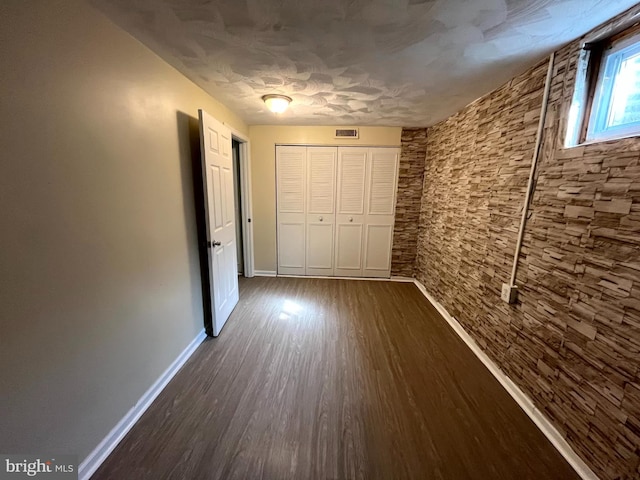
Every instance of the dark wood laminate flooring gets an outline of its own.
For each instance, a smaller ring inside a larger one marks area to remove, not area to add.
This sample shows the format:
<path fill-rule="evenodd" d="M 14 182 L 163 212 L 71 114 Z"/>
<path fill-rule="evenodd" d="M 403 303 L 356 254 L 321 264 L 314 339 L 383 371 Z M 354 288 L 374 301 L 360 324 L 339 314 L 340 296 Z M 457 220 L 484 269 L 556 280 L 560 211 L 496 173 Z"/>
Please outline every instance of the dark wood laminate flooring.
<path fill-rule="evenodd" d="M 240 301 L 219 337 L 205 341 L 93 477 L 93 479 L 475 479 L 512 479 L 516 480 L 579 479 L 576 474 L 413 284 L 323 279 L 255 278 L 241 280 Z"/>

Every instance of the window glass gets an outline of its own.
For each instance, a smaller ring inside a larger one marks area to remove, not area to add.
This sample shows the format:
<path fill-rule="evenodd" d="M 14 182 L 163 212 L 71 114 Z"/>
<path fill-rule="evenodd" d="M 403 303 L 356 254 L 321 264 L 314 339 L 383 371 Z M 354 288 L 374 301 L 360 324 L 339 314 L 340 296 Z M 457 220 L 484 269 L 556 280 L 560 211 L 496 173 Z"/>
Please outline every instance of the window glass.
<path fill-rule="evenodd" d="M 634 36 L 607 49 L 603 54 L 591 114 L 588 127 L 587 140 L 593 140 L 615 138 L 640 133 L 640 36 Z"/>

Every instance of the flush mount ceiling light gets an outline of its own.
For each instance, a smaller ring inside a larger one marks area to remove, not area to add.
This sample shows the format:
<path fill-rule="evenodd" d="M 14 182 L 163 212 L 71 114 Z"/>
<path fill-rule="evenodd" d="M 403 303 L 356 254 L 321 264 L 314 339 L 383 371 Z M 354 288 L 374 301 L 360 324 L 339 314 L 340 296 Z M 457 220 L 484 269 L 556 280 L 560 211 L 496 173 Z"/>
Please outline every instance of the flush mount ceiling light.
<path fill-rule="evenodd" d="M 281 113 L 285 111 L 288 107 L 292 100 L 290 97 L 282 95 L 274 94 L 262 95 L 262 99 L 266 105 L 269 110 L 274 113 Z"/>

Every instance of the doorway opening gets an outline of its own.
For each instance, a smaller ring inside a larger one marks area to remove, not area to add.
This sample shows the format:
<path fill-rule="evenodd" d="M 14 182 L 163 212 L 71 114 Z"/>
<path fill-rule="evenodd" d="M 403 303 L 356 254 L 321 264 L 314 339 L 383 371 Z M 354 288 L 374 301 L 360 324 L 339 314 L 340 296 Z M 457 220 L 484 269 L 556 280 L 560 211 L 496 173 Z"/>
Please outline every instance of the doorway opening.
<path fill-rule="evenodd" d="M 244 261 L 243 254 L 244 250 L 242 238 L 242 229 L 243 219 L 241 205 L 242 199 L 242 195 L 240 183 L 240 142 L 232 138 L 232 154 L 233 166 L 234 188 L 234 208 L 235 216 L 236 236 L 237 258 L 237 269 L 239 277 L 244 275 Z"/>
<path fill-rule="evenodd" d="M 232 151 L 234 186 L 234 200 L 236 227 L 236 240 L 238 276 L 254 277 L 253 243 L 253 232 L 251 198 L 251 183 L 249 149 L 249 139 L 232 128 Z"/>

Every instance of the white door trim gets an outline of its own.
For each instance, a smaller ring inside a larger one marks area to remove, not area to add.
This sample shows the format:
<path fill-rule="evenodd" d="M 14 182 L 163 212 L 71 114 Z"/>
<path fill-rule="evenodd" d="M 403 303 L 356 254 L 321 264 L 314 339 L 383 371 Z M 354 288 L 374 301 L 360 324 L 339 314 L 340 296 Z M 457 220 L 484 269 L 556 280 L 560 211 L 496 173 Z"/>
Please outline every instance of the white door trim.
<path fill-rule="evenodd" d="M 239 142 L 240 172 L 240 189 L 242 220 L 241 230 L 242 234 L 243 255 L 244 277 L 251 277 L 255 276 L 254 259 L 253 228 L 252 199 L 251 161 L 250 154 L 250 141 L 249 137 L 230 126 L 225 124 L 230 129 L 233 139 Z"/>

